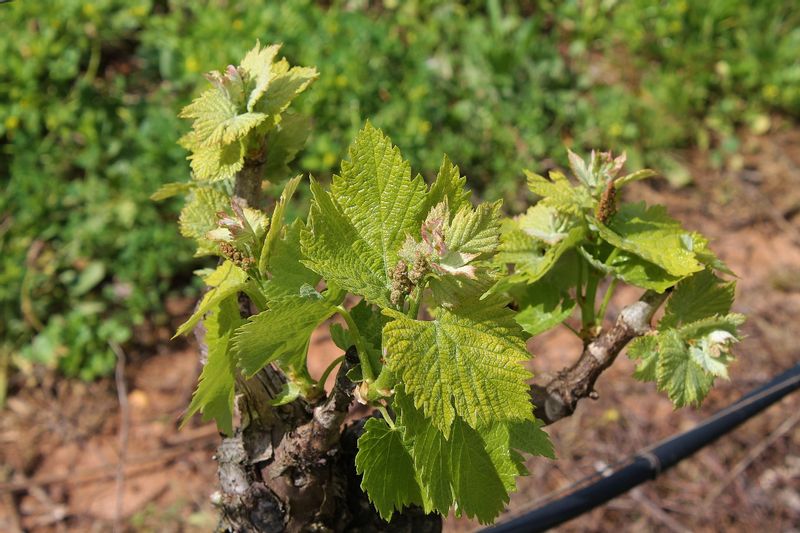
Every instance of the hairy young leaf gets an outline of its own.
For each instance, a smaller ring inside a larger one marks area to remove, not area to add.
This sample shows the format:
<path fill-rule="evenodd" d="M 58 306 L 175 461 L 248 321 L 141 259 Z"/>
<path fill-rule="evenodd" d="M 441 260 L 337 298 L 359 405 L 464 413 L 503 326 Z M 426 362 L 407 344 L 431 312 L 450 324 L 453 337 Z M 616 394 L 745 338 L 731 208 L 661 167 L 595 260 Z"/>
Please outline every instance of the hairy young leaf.
<path fill-rule="evenodd" d="M 475 307 L 464 313 L 442 310 L 435 321 L 417 321 L 397 312 L 386 311 L 394 320 L 385 326 L 383 332 L 383 343 L 387 365 L 400 377 L 408 394 L 414 398 L 414 402 L 441 431 L 448 433 L 457 414 L 473 427 L 486 426 L 497 420 L 531 419 L 530 399 L 526 380 L 532 376 L 520 363 L 529 358 L 519 327 L 513 320 L 513 313 L 502 307 Z"/>
<path fill-rule="evenodd" d="M 207 238 L 207 233 L 217 227 L 217 212 L 224 211 L 230 207 L 228 197 L 218 190 L 207 187 L 196 187 L 191 191 L 187 203 L 181 212 L 179 221 L 181 234 L 186 237 L 194 239 L 198 242 L 197 256 L 213 254 L 218 252 L 217 244 Z"/>
<path fill-rule="evenodd" d="M 427 214 L 433 208 L 441 203 L 446 201 L 450 212 L 457 212 L 465 206 L 470 206 L 470 193 L 465 189 L 466 182 L 466 178 L 461 175 L 458 167 L 450 162 L 449 157 L 445 156 L 444 157 L 436 178 L 427 195 L 423 206 L 421 212 Z"/>
<path fill-rule="evenodd" d="M 206 313 L 229 297 L 243 290 L 249 277 L 244 271 L 229 261 L 226 261 L 203 280 L 210 287 L 201 300 L 192 316 L 183 324 L 179 327 L 173 338 L 186 333 L 192 329 Z"/>
<path fill-rule="evenodd" d="M 446 224 L 444 230 L 445 242 L 448 253 L 469 254 L 492 253 L 497 248 L 500 232 L 500 202 L 493 203 L 482 203 L 473 209 L 470 205 L 466 205 L 457 211 L 453 219 Z"/>
<path fill-rule="evenodd" d="M 590 191 L 584 186 L 573 186 L 562 173 L 554 171 L 549 174 L 550 180 L 544 177 L 525 170 L 528 181 L 528 188 L 543 199 L 539 202 L 553 208 L 562 213 L 576 216 L 591 208 L 593 203 Z"/>
<path fill-rule="evenodd" d="M 231 178 L 243 168 L 245 156 L 245 144 L 240 140 L 225 145 L 206 147 L 196 150 L 193 145 L 183 145 L 194 151 L 189 157 L 194 178 L 199 181 L 208 182 L 215 182 Z"/>
<path fill-rule="evenodd" d="M 253 106 L 253 110 L 272 116 L 278 115 L 285 111 L 292 101 L 309 86 L 312 82 L 318 78 L 318 72 L 315 68 L 307 67 L 289 67 L 288 62 L 281 60 L 272 66 L 272 77 L 263 95 Z"/>
<path fill-rule="evenodd" d="M 389 521 L 394 511 L 400 511 L 403 507 L 423 503 L 412 459 L 404 444 L 401 431 L 397 428 L 390 428 L 385 421 L 372 418 L 366 421 L 363 433 L 358 441 L 358 452 L 355 459 L 356 470 L 362 477 L 361 488 L 365 491 L 383 519 Z"/>
<path fill-rule="evenodd" d="M 199 378 L 199 382 L 182 422 L 182 427 L 197 411 L 202 412 L 204 422 L 214 419 L 220 431 L 229 436 L 233 433 L 232 420 L 236 372 L 236 363 L 229 350 L 229 343 L 232 333 L 243 322 L 240 318 L 236 298 L 230 296 L 219 303 L 218 307 L 210 312 L 204 322 L 205 330 L 205 340 L 208 351 L 208 359 Z"/>
<path fill-rule="evenodd" d="M 659 335 L 659 357 L 656 369 L 656 376 L 659 389 L 667 392 L 670 398 L 678 407 L 690 404 L 699 405 L 709 392 L 714 380 L 714 375 L 705 372 L 702 366 L 691 355 L 687 345 L 676 330 L 669 330 Z"/>
<path fill-rule="evenodd" d="M 259 41 L 254 48 L 247 53 L 240 63 L 240 67 L 253 87 L 248 97 L 247 106 L 247 111 L 253 111 L 255 105 L 261 98 L 265 92 L 272 78 L 274 61 L 282 45 L 273 45 L 262 47 Z"/>

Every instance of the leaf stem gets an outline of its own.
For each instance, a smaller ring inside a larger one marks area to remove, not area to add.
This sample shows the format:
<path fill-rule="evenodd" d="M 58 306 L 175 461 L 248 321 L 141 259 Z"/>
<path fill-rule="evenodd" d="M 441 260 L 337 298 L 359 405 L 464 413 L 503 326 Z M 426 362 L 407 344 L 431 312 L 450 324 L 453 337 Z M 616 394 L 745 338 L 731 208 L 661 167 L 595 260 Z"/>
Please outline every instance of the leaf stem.
<path fill-rule="evenodd" d="M 375 378 L 374 370 L 371 365 L 367 351 L 362 337 L 350 313 L 341 305 L 335 308 L 337 313 L 344 319 L 355 344 L 361 366 L 364 379 L 369 383 L 373 382 Z"/>
<path fill-rule="evenodd" d="M 586 271 L 587 276 L 586 289 L 584 295 L 582 314 L 583 329 L 586 330 L 595 325 L 595 303 L 597 290 L 600 277 L 593 273 Z M 584 266 L 588 270 L 588 263 L 583 262 Z"/>
<path fill-rule="evenodd" d="M 328 366 L 323 373 L 317 382 L 317 388 L 324 388 L 324 385 L 333 369 L 338 365 L 344 361 L 345 355 L 342 355 L 333 360 Z"/>
<path fill-rule="evenodd" d="M 394 422 L 388 412 L 385 406 L 381 405 L 377 405 L 377 408 L 385 420 L 392 429 L 396 429 Z"/>
<path fill-rule="evenodd" d="M 607 307 L 614 292 L 616 288 L 618 281 L 617 277 L 612 279 L 604 295 L 604 297 L 597 315 L 601 322 L 604 318 L 606 313 Z"/>
<path fill-rule="evenodd" d="M 418 316 L 422 301 L 425 288 L 428 281 L 426 277 L 413 291 L 413 296 L 410 298 L 409 307 L 407 314 L 408 317 L 416 320 Z"/>
<path fill-rule="evenodd" d="M 579 255 L 577 255 L 576 258 L 578 262 L 577 269 L 576 300 L 583 313 L 583 285 L 584 259 Z"/>
<path fill-rule="evenodd" d="M 580 338 L 582 338 L 580 332 L 566 322 L 562 322 L 563 325 L 577 336 Z"/>

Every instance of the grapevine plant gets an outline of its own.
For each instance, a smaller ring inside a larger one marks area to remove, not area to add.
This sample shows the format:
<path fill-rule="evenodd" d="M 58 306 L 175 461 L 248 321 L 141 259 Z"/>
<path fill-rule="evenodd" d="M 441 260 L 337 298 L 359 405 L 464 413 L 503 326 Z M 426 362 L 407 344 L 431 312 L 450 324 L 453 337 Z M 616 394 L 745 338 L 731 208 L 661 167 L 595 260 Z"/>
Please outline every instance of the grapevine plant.
<path fill-rule="evenodd" d="M 200 273 L 209 289 L 177 334 L 200 330 L 206 361 L 185 418 L 199 412 L 231 440 L 257 422 L 266 427 L 266 445 L 257 453 L 245 446 L 251 465 L 285 461 L 269 429 L 291 405 L 300 406 L 301 420 L 317 429 L 305 433 L 297 426 L 284 434 L 323 441 L 315 450 L 326 458 L 337 445 L 344 415 L 352 400 L 369 406 L 374 415 L 359 423 L 355 466 L 362 488 L 384 521 L 412 506 L 445 515 L 451 510 L 488 524 L 500 514 L 525 467 L 525 454 L 555 458 L 543 426 L 573 412 L 578 398 L 595 395 L 594 381 L 629 341 L 628 355 L 638 362 L 634 378 L 654 382 L 678 407 L 702 402 L 717 377 L 725 378 L 744 317 L 730 312 L 735 285 L 718 276 L 732 273 L 709 249 L 707 238 L 684 228 L 660 206 L 619 202 L 620 191 L 628 184 L 654 175 L 650 170 L 622 173 L 626 157 L 594 152 L 585 160 L 569 152 L 572 179 L 555 170 L 546 177 L 527 172 L 528 187 L 540 200 L 520 216 L 505 218 L 500 202 L 474 204 L 459 169 L 445 157 L 432 184 L 415 174 L 388 137 L 367 122 L 329 186 L 310 177 L 310 208 L 307 219 L 287 220 L 287 205 L 304 180 L 300 175 L 286 181 L 280 198 L 269 209 L 262 190 L 287 177 L 289 163 L 305 141 L 310 122 L 288 108 L 318 75 L 315 69 L 291 66 L 278 56 L 279 46 L 257 46 L 235 67 L 206 75 L 212 85 L 180 113 L 193 127 L 180 143 L 190 151 L 192 182 L 165 186 L 156 197 L 185 192 L 188 200 L 179 220 L 183 234 L 197 241 L 197 254 L 218 256 L 218 267 Z M 584 340 L 584 353 L 577 363 L 544 385 L 531 385 L 526 340 L 562 324 Z M 311 333 L 323 324 L 343 353 L 317 380 L 308 371 L 307 358 Z M 620 282 L 645 289 L 642 299 L 627 307 L 613 323 L 606 315 L 611 296 Z M 278 377 L 279 387 L 262 399 L 253 393 L 253 384 Z M 322 384 L 340 364 L 335 388 L 327 394 Z M 649 326 L 654 313 L 665 302 L 665 310 L 655 329 Z M 265 465 L 256 477 L 269 486 L 269 470 Z M 309 446 L 298 442 L 292 461 Z M 237 397 L 241 421 L 234 425 Z"/>

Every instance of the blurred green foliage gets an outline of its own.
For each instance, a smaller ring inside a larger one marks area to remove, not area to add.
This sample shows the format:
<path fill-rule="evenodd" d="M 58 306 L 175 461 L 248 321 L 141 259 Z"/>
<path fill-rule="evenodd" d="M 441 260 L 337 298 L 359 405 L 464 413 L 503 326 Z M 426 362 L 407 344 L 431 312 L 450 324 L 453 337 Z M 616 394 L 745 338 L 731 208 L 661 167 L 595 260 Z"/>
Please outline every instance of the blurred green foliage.
<path fill-rule="evenodd" d="M 160 310 L 167 292 L 184 288 L 196 263 L 189 245 L 175 229 L 177 203 L 153 204 L 147 197 L 163 183 L 187 180 L 189 167 L 175 141 L 187 128 L 175 116 L 202 84 L 200 73 L 226 65 L 252 47 L 255 40 L 284 43 L 283 52 L 293 64 L 316 65 L 322 76 L 298 102 L 300 110 L 314 118 L 314 131 L 296 166 L 324 177 L 336 167 L 352 137 L 368 117 L 409 154 L 413 168 L 437 169 L 443 151 L 461 166 L 475 188 L 488 198 L 505 197 L 511 211 L 523 205 L 521 169 L 564 163 L 564 147 L 627 149 L 632 168 L 649 164 L 679 179 L 683 170 L 670 153 L 678 147 L 700 146 L 720 161 L 737 150 L 736 128 L 742 124 L 758 131 L 768 128 L 770 112 L 800 115 L 800 12 L 790 0 L 727 0 L 656 2 L 645 0 L 545 0 L 537 2 L 390 0 L 384 2 L 291 0 L 279 2 L 234 0 L 20 0 L 0 6 L 0 184 L 0 354 L 10 354 L 18 367 L 35 361 L 58 366 L 67 374 L 89 379 L 113 369 L 114 357 L 107 343 L 127 341 L 136 323 L 165 320 Z"/>

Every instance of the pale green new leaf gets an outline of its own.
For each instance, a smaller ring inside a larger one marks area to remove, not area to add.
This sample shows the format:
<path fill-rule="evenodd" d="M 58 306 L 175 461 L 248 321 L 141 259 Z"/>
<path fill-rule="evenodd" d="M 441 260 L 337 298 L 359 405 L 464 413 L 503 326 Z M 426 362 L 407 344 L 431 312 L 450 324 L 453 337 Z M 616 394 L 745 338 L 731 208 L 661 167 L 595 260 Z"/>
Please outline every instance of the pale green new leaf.
<path fill-rule="evenodd" d="M 556 244 L 567 237 L 570 229 L 576 225 L 571 217 L 560 213 L 556 209 L 541 202 L 529 208 L 526 213 L 519 217 L 517 221 L 520 230 L 532 237 L 552 246 Z"/>
<path fill-rule="evenodd" d="M 663 329 L 693 322 L 716 315 L 725 315 L 729 313 L 734 299 L 735 287 L 735 282 L 725 282 L 716 276 L 709 270 L 703 270 L 677 284 L 675 289 L 667 303 L 664 317 L 659 324 L 659 329 Z"/>
<path fill-rule="evenodd" d="M 199 378 L 199 383 L 181 423 L 181 428 L 197 411 L 202 412 L 204 422 L 214 419 L 220 431 L 229 436 L 233 433 L 232 420 L 234 397 L 235 393 L 236 363 L 229 350 L 229 341 L 234 330 L 243 322 L 240 318 L 236 298 L 229 297 L 219 303 L 219 307 L 210 312 L 204 322 L 205 330 L 205 342 L 208 349 L 208 359 Z"/>
<path fill-rule="evenodd" d="M 500 201 L 491 203 L 483 203 L 474 208 L 468 205 L 460 208 L 451 221 L 446 223 L 444 230 L 445 242 L 448 253 L 473 254 L 491 253 L 495 250 L 498 244 L 500 232 Z"/>
<path fill-rule="evenodd" d="M 318 71 L 311 67 L 293 67 L 289 70 L 287 61 L 283 60 L 273 65 L 272 77 L 263 94 L 250 108 L 255 111 L 261 112 L 271 116 L 279 115 L 291 104 L 292 100 L 305 90 L 319 75 Z"/>
<path fill-rule="evenodd" d="M 442 202 L 446 201 L 448 207 L 451 212 L 457 212 L 465 206 L 470 206 L 470 192 L 465 188 L 466 182 L 466 178 L 460 174 L 459 168 L 451 162 L 447 156 L 444 157 L 436 178 L 429 191 L 426 197 L 424 205 L 421 211 L 425 214 Z"/>
<path fill-rule="evenodd" d="M 456 415 L 460 416 L 473 427 L 486 426 L 496 421 L 529 419 L 532 415 L 527 382 L 531 375 L 520 363 L 530 358 L 519 327 L 514 321 L 512 312 L 502 307 L 470 308 L 468 314 L 442 310 L 435 321 L 417 321 L 393 311 L 386 311 L 394 320 L 384 327 L 383 336 L 386 363 L 401 379 L 408 394 L 414 398 L 414 402 L 441 431 L 448 434 Z"/>
<path fill-rule="evenodd" d="M 289 175 L 290 171 L 288 164 L 294 159 L 298 151 L 303 148 L 311 128 L 311 122 L 308 117 L 287 111 L 283 114 L 280 123 L 268 133 L 266 140 L 266 161 L 264 169 L 264 178 L 273 181 L 280 181 Z"/>
<path fill-rule="evenodd" d="M 637 379 L 641 381 L 656 381 L 657 377 L 656 370 L 659 357 L 659 337 L 656 335 L 645 335 L 635 338 L 628 346 L 627 353 L 629 358 L 633 360 L 639 360 L 633 375 Z"/>
<path fill-rule="evenodd" d="M 194 178 L 204 182 L 215 182 L 231 178 L 244 167 L 245 144 L 239 140 L 226 145 L 203 147 L 197 148 L 189 157 Z"/>
<path fill-rule="evenodd" d="M 617 247 L 632 253 L 662 268 L 674 276 L 685 277 L 704 268 L 691 251 L 686 248 L 683 237 L 688 234 L 678 222 L 668 216 L 663 206 L 652 206 L 648 208 L 643 202 L 623 205 L 615 215 L 609 220 L 607 225 L 596 222 L 599 234 L 605 240 Z"/>
<path fill-rule="evenodd" d="M 304 253 L 308 258 L 307 265 L 328 280 L 383 307 L 389 307 L 389 277 L 398 260 L 398 252 L 407 235 L 418 232 L 424 215 L 421 211 L 426 193 L 426 187 L 420 176 L 411 179 L 410 166 L 402 158 L 398 149 L 378 130 L 367 124 L 357 137 L 350 149 L 350 161 L 343 161 L 341 175 L 335 176 L 329 194 L 312 182 L 313 203 L 309 220 L 309 231 L 305 232 L 302 239 Z"/>
<path fill-rule="evenodd" d="M 707 373 L 701 365 L 691 356 L 687 345 L 676 330 L 670 330 L 659 334 L 659 356 L 656 369 L 656 376 L 659 389 L 665 391 L 676 406 L 699 405 L 711 389 L 714 381 L 714 375 Z"/>
<path fill-rule="evenodd" d="M 150 196 L 151 200 L 156 202 L 165 200 L 179 194 L 184 194 L 189 192 L 194 186 L 190 183 L 173 182 L 165 184 L 160 187 Z"/>
<path fill-rule="evenodd" d="M 564 253 L 578 245 L 585 238 L 585 226 L 578 226 L 570 229 L 567 236 L 553 245 L 548 245 L 544 242 L 532 236 L 521 229 L 517 220 L 507 221 L 505 230 L 501 235 L 500 245 L 494 260 L 499 265 L 513 265 L 514 272 L 503 278 L 492 288 L 491 292 L 499 292 L 507 290 L 516 284 L 523 283 L 534 283 L 545 275 L 557 262 Z"/>
<path fill-rule="evenodd" d="M 396 428 L 390 428 L 385 421 L 372 418 L 366 422 L 363 433 L 358 441 L 358 452 L 355 459 L 356 470 L 362 477 L 361 488 L 365 491 L 383 519 L 389 521 L 394 511 L 400 511 L 403 507 L 423 503 L 412 459 L 404 444 L 401 431 Z"/>
<path fill-rule="evenodd" d="M 232 343 L 233 351 L 245 376 L 251 377 L 268 364 L 275 361 L 282 361 L 288 366 L 299 371 L 304 370 L 310 337 L 314 329 L 333 314 L 341 299 L 339 293 L 321 295 L 310 286 L 300 287 L 296 295 L 270 303 L 268 309 L 249 318 L 246 324 L 236 330 Z"/>
<path fill-rule="evenodd" d="M 543 199 L 540 203 L 554 208 L 563 214 L 581 215 L 583 211 L 592 207 L 593 203 L 590 191 L 584 186 L 573 186 L 562 173 L 553 171 L 549 175 L 551 180 L 526 170 L 525 171 L 528 181 L 528 188 Z"/>
<path fill-rule="evenodd" d="M 179 327 L 173 338 L 188 332 L 194 327 L 205 314 L 229 297 L 243 290 L 246 284 L 248 277 L 247 273 L 229 261 L 226 261 L 203 280 L 210 287 L 201 300 L 192 316 L 183 324 Z"/>
<path fill-rule="evenodd" d="M 197 240 L 198 245 L 197 256 L 217 253 L 217 245 L 207 238 L 207 233 L 217 227 L 217 221 L 216 212 L 225 210 L 230 207 L 228 197 L 223 193 L 215 189 L 207 187 L 196 187 L 191 192 L 187 203 L 182 210 L 179 219 L 180 232 L 183 236 Z"/>
<path fill-rule="evenodd" d="M 267 89 L 272 77 L 273 65 L 275 59 L 280 49 L 281 45 L 273 45 L 262 47 L 259 41 L 255 47 L 248 52 L 240 63 L 240 67 L 246 74 L 253 87 L 248 97 L 247 108 L 248 111 L 253 111 L 255 105 L 263 95 Z"/>

